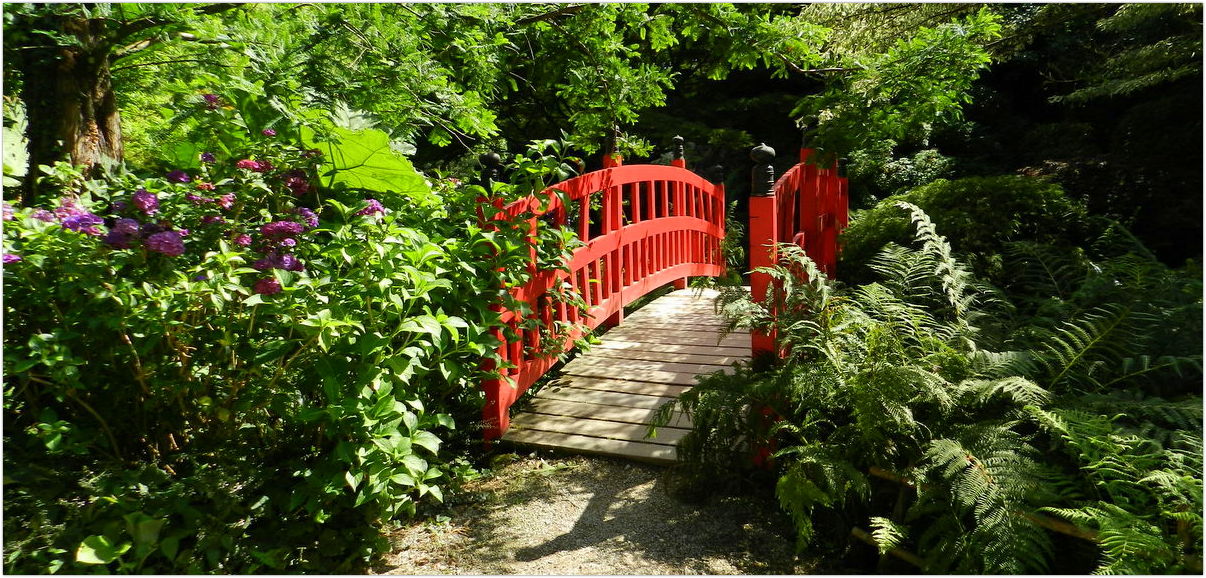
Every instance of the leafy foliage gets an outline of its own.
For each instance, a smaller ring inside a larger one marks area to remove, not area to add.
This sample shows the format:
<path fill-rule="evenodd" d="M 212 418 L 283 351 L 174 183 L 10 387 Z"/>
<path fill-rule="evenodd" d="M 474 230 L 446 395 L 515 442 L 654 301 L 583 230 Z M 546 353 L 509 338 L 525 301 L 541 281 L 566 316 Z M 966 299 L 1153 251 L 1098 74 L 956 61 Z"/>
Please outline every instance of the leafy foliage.
<path fill-rule="evenodd" d="M 1032 573 L 1052 571 L 1161 572 L 1192 570 L 1201 560 L 1201 435 L 1200 358 L 1195 352 L 1176 357 L 1158 355 L 1164 345 L 1141 312 L 1160 308 L 1169 294 L 1134 292 L 1149 277 L 1113 275 L 1127 301 L 1100 300 L 1091 274 L 1060 281 L 1070 303 L 1057 323 L 1046 317 L 1013 318 L 1009 297 L 1028 295 L 1019 286 L 1005 294 L 976 280 L 926 214 L 915 205 L 895 201 L 876 208 L 881 215 L 903 210 L 915 227 L 915 249 L 889 243 L 870 264 L 880 280 L 848 289 L 826 278 L 797 246 L 780 246 L 781 264 L 762 271 L 772 277 L 771 294 L 765 303 L 752 303 L 741 291 L 728 291 L 720 301 L 732 326 L 776 332 L 787 353 L 780 365 L 758 360 L 731 373 L 710 375 L 658 415 L 663 424 L 678 410 L 689 414 L 696 429 L 680 442 L 681 472 L 699 480 L 716 480 L 748 469 L 752 458 L 772 450 L 776 492 L 795 523 L 799 545 L 842 543 L 843 531 L 866 524 L 881 556 L 891 549 L 916 548 L 926 571 L 945 573 Z M 1058 557 L 1053 529 L 1091 540 L 1101 553 L 1099 560 Z M 1167 270 L 1150 258 L 1129 253 L 1117 259 L 1143 263 L 1148 271 Z M 1143 379 L 1148 371 L 1162 375 L 1158 390 Z M 1193 278 L 1181 278 L 1181 289 L 1192 295 Z M 1197 321 L 1183 320 L 1177 329 L 1192 332 Z M 1041 275 L 1036 294 L 1052 286 Z M 1049 515 L 1066 519 L 1072 526 L 1060 526 Z"/>
<path fill-rule="evenodd" d="M 908 242 L 910 223 L 893 204 L 899 202 L 912 203 L 927 213 L 960 252 L 960 256 L 979 274 L 998 283 L 1007 278 L 1000 274 L 1000 256 L 1007 242 L 1024 240 L 1045 244 L 1066 244 L 1083 239 L 1091 228 L 1084 206 L 1066 196 L 1058 185 L 1020 176 L 998 176 L 994 177 L 971 177 L 954 180 L 940 179 L 886 199 L 873 208 L 854 213 L 851 224 L 842 235 L 843 250 L 840 267 L 843 278 L 856 282 L 868 281 L 870 259 L 888 242 L 903 244 Z"/>
<path fill-rule="evenodd" d="M 204 152 L 197 167 L 155 178 L 126 172 L 94 180 L 63 164 L 46 173 L 63 195 L 53 213 L 41 207 L 15 207 L 5 230 L 5 369 L 6 569 L 11 571 L 230 572 L 355 569 L 381 548 L 380 525 L 439 504 L 467 465 L 447 448 L 476 442 L 483 360 L 493 358 L 499 321 L 492 297 L 497 288 L 529 274 L 526 230 L 483 230 L 474 211 L 480 190 L 443 181 L 435 191 L 406 161 L 377 148 L 373 163 L 391 169 L 385 179 L 339 178 L 362 168 L 344 164 L 382 136 L 365 130 L 299 146 L 269 132 L 199 138 L 199 143 L 252 142 L 236 156 Z M 217 107 L 212 127 L 234 132 L 247 130 L 229 118 L 248 118 Z M 557 258 L 573 233 L 550 245 Z M 317 178 L 324 169 L 334 173 L 326 186 Z"/>

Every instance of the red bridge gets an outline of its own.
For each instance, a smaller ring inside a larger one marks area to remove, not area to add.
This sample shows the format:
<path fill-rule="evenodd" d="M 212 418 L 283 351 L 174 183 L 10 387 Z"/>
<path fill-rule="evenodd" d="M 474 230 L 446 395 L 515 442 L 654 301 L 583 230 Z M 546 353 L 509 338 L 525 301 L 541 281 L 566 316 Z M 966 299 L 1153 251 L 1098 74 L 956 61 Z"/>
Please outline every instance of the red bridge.
<path fill-rule="evenodd" d="M 690 423 L 674 423 L 655 439 L 645 439 L 646 424 L 655 409 L 694 384 L 694 375 L 720 370 L 753 353 L 775 351 L 774 336 L 725 336 L 704 292 L 686 290 L 688 278 L 724 275 L 725 190 L 687 169 L 678 137 L 672 165 L 622 165 L 617 157 L 605 157 L 605 168 L 551 186 L 540 192 L 503 206 L 502 200 L 482 198 L 483 215 L 489 226 L 522 231 L 528 240 L 531 259 L 525 284 L 506 288 L 510 298 L 497 306 L 507 330 L 498 330 L 500 366 L 489 360 L 486 368 L 498 376 L 484 383 L 486 440 L 505 439 L 520 443 L 664 461 L 674 460 L 674 442 L 688 430 Z M 817 167 L 812 149 L 802 149 L 800 162 L 774 181 L 773 150 L 763 145 L 750 152 L 755 163 L 750 201 L 749 250 L 751 269 L 774 263 L 773 242 L 796 242 L 830 275 L 837 258 L 837 232 L 847 224 L 847 185 L 835 166 Z M 559 382 L 544 388 L 511 430 L 511 408 L 529 388 L 554 367 L 584 331 L 620 326 L 626 305 L 668 284 L 679 290 L 639 310 L 627 324 L 605 332 L 603 342 L 561 368 Z M 573 227 L 582 243 L 561 267 L 537 269 L 536 257 L 543 230 Z M 750 274 L 750 289 L 757 300 L 765 299 L 768 283 L 764 274 Z"/>

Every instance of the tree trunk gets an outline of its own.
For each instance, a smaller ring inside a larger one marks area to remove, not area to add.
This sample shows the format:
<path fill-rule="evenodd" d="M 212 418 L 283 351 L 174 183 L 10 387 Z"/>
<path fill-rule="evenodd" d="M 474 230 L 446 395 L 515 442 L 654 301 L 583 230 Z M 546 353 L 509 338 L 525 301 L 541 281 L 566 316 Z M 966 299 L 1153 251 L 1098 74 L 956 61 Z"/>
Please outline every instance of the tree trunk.
<path fill-rule="evenodd" d="M 103 163 L 120 161 L 123 156 L 120 116 L 110 74 L 112 47 L 106 37 L 104 20 L 65 16 L 60 24 L 62 31 L 79 39 L 79 45 L 48 48 L 51 58 L 32 58 L 25 60 L 23 99 L 28 107 L 30 170 L 25 183 L 25 202 L 32 202 L 37 195 L 35 180 L 40 175 L 37 166 L 41 164 L 50 165 L 67 157 L 75 165 L 84 167 L 87 174 L 96 174 Z"/>
<path fill-rule="evenodd" d="M 120 161 L 123 156 L 121 137 L 120 116 L 110 74 L 111 47 L 105 37 L 105 21 L 101 19 L 73 19 L 66 23 L 64 30 L 78 37 L 82 46 L 64 48 L 58 71 L 57 97 L 62 101 L 63 113 L 60 134 L 73 164 L 85 166 L 94 171 L 106 159 Z"/>

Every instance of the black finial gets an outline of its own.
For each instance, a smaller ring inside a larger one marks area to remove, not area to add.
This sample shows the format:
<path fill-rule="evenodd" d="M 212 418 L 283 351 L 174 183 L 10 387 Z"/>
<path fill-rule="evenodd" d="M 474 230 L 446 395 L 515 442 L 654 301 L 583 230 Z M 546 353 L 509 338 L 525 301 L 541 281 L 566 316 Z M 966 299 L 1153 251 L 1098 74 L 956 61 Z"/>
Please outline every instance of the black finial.
<path fill-rule="evenodd" d="M 724 181 L 725 171 L 725 166 L 718 164 L 709 168 L 707 174 L 708 180 L 715 183 L 719 183 Z"/>
<path fill-rule="evenodd" d="M 841 178 L 847 178 L 847 167 L 849 160 L 847 157 L 840 157 L 837 162 L 837 175 Z"/>
<path fill-rule="evenodd" d="M 773 148 L 762 143 L 750 151 L 750 158 L 756 163 L 751 172 L 751 196 L 772 196 L 774 192 L 774 168 L 772 164 L 776 153 Z"/>
<path fill-rule="evenodd" d="M 478 159 L 482 167 L 479 184 L 489 192 L 492 192 L 492 183 L 499 178 L 499 173 L 502 162 L 501 156 L 497 153 L 492 151 L 480 155 Z"/>
<path fill-rule="evenodd" d="M 685 151 L 684 148 L 684 138 L 677 135 L 672 140 L 673 144 L 672 151 L 672 158 L 675 160 L 680 160 L 684 158 Z"/>

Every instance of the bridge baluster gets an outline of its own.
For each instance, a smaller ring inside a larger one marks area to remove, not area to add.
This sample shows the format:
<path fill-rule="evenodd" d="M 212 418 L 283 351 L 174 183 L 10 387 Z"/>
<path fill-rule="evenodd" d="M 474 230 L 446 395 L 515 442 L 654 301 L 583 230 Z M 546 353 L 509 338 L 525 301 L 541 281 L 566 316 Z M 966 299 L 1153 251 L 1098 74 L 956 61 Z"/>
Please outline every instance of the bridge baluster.
<path fill-rule="evenodd" d="M 773 244 L 779 239 L 777 201 L 774 188 L 775 183 L 773 162 L 775 155 L 774 149 L 764 144 L 750 150 L 750 156 L 755 164 L 751 171 L 751 196 L 749 200 L 749 257 L 751 270 L 771 266 L 778 260 Z M 751 295 L 755 302 L 765 302 L 768 298 L 770 279 L 767 274 L 754 271 L 750 275 Z M 751 349 L 755 356 L 776 351 L 775 335 L 751 331 Z"/>

